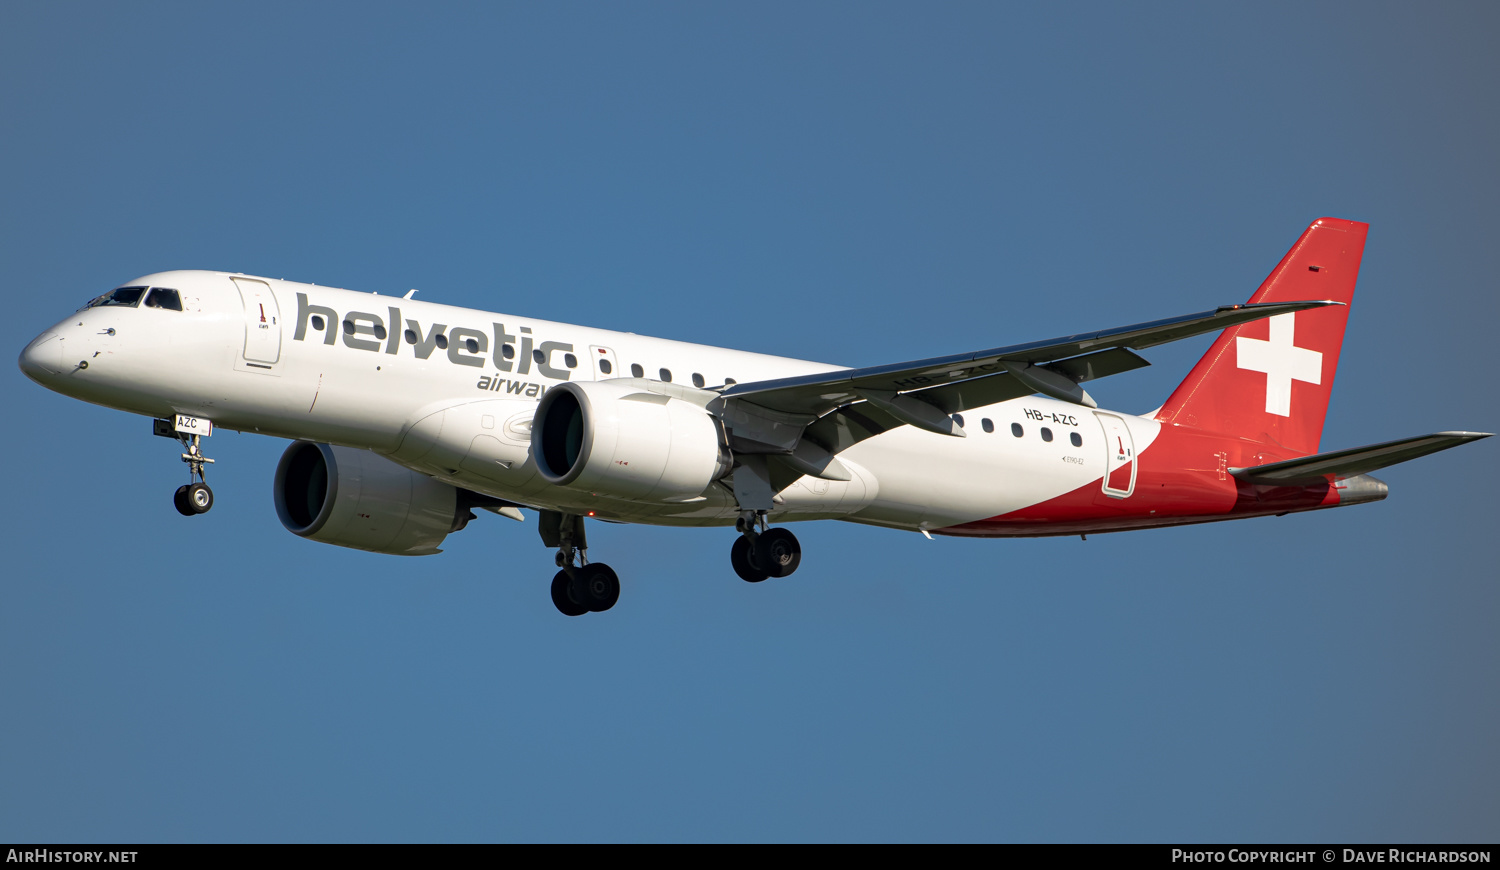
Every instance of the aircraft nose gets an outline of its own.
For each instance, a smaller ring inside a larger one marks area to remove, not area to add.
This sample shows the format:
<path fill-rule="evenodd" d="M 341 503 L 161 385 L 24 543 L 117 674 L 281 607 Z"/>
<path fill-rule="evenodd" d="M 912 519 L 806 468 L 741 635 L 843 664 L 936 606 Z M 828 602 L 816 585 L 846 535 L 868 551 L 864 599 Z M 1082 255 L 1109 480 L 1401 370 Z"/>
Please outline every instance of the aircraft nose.
<path fill-rule="evenodd" d="M 62 340 L 54 332 L 46 332 L 34 339 L 22 352 L 18 361 L 19 368 L 30 378 L 39 382 L 44 378 L 62 373 L 63 366 L 62 358 L 63 352 Z"/>

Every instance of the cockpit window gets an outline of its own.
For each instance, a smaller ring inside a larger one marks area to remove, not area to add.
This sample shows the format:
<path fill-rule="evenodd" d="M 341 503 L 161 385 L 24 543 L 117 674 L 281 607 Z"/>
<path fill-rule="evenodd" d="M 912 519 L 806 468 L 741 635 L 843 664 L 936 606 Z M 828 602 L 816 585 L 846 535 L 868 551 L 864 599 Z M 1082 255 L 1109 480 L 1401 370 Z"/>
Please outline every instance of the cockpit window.
<path fill-rule="evenodd" d="M 163 288 L 152 288 L 145 300 L 144 306 L 176 311 L 182 311 L 182 305 L 178 290 Z"/>
<path fill-rule="evenodd" d="M 117 288 L 91 301 L 85 308 L 109 306 L 121 306 L 134 307 L 138 306 L 147 288 L 143 286 Z"/>

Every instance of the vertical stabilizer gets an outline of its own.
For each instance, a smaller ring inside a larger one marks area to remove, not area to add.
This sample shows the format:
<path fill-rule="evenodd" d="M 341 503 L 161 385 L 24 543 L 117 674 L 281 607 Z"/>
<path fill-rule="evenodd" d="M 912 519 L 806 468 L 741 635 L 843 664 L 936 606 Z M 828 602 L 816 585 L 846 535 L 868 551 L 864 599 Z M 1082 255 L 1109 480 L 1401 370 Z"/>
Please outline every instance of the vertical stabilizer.
<path fill-rule="evenodd" d="M 1345 304 L 1280 315 L 1226 329 L 1155 416 L 1161 423 L 1207 429 L 1272 445 L 1290 457 L 1317 453 L 1369 224 L 1324 217 L 1312 223 L 1250 299 L 1251 304 L 1326 299 Z"/>

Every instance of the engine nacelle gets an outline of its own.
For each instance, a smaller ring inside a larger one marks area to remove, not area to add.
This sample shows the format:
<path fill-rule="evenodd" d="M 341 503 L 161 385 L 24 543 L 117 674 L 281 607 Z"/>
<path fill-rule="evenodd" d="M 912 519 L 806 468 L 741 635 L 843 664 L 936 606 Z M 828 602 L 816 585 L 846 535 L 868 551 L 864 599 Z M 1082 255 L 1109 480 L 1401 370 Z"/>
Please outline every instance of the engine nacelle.
<path fill-rule="evenodd" d="M 273 494 L 276 510 L 284 527 L 302 537 L 334 545 L 393 555 L 426 555 L 441 552 L 438 547 L 449 533 L 462 528 L 471 515 L 460 490 L 397 464 L 370 451 L 297 440 L 284 451 L 276 470 Z"/>
<path fill-rule="evenodd" d="M 698 497 L 713 482 L 728 473 L 733 463 L 722 441 L 719 426 L 703 407 L 685 400 L 642 390 L 637 386 L 608 382 L 568 382 L 549 389 L 539 404 L 532 427 L 531 449 L 539 474 L 550 483 L 613 497 L 641 501 L 673 502 Z"/>

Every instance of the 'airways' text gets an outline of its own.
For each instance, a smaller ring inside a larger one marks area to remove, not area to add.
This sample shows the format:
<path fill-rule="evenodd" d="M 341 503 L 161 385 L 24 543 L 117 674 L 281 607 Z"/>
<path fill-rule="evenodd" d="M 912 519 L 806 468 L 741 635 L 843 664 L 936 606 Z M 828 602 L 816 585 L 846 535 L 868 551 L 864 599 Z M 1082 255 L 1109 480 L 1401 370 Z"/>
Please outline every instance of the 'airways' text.
<path fill-rule="evenodd" d="M 534 383 L 487 376 L 482 376 L 476 385 L 479 389 L 489 391 L 501 391 L 522 397 L 533 398 L 541 396 L 547 388 L 545 385 Z"/>

